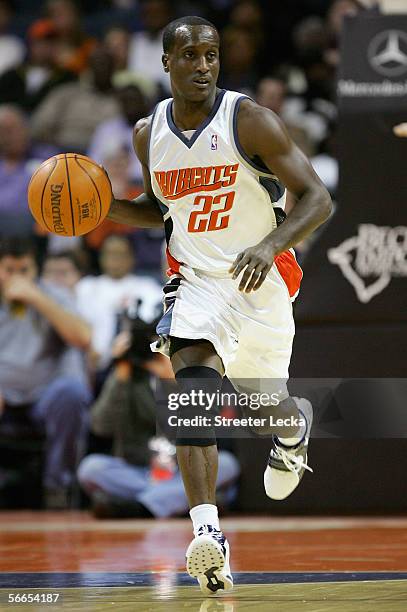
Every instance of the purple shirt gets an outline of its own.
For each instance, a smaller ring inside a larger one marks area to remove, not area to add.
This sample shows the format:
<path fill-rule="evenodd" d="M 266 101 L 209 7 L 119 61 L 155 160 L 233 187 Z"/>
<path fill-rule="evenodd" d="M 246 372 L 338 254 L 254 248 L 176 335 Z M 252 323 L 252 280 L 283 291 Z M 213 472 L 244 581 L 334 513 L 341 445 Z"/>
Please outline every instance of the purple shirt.
<path fill-rule="evenodd" d="M 5 163 L 3 159 L 0 159 L 0 235 L 18 235 L 29 233 L 34 224 L 34 221 L 28 208 L 27 191 L 28 185 L 32 174 L 41 162 L 56 153 L 56 150 L 47 146 L 37 146 L 32 149 L 26 159 L 14 167 L 10 167 Z"/>
<path fill-rule="evenodd" d="M 13 168 L 7 168 L 4 161 L 0 159 L 0 211 L 27 213 L 28 206 L 27 199 L 27 189 L 31 174 L 26 161 Z"/>

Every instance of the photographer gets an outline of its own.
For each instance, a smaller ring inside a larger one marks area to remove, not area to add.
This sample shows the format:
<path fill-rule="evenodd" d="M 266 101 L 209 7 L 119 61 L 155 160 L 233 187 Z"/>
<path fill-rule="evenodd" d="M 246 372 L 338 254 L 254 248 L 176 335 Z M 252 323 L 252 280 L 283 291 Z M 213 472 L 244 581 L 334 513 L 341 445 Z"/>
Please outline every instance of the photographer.
<path fill-rule="evenodd" d="M 91 454 L 84 458 L 78 467 L 78 481 L 91 498 L 93 514 L 98 518 L 167 517 L 186 514 L 188 507 L 181 479 L 175 461 L 175 447 L 163 437 L 156 438 L 156 405 L 153 388 L 163 379 L 174 378 L 168 359 L 158 354 L 152 355 L 149 344 L 154 334 L 154 326 L 145 324 L 137 315 L 139 304 L 135 311 L 122 316 L 121 329 L 113 344 L 114 366 L 103 387 L 98 399 L 91 408 L 91 428 L 96 435 L 113 438 L 113 456 L 101 454 Z M 231 453 L 222 450 L 219 457 L 218 487 L 227 487 L 235 482 L 239 473 L 238 462 Z"/>

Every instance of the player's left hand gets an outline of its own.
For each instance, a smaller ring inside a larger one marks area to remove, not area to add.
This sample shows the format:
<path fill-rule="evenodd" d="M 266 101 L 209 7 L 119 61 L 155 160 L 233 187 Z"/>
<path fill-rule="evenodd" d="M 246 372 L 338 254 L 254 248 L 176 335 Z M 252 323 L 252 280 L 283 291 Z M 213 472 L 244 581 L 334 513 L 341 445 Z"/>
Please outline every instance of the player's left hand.
<path fill-rule="evenodd" d="M 235 280 L 244 269 L 244 272 L 239 284 L 239 290 L 248 293 L 253 290 L 254 291 L 260 288 L 264 281 L 273 264 L 276 253 L 274 247 L 269 243 L 262 242 L 243 251 L 237 256 L 229 271 Z"/>

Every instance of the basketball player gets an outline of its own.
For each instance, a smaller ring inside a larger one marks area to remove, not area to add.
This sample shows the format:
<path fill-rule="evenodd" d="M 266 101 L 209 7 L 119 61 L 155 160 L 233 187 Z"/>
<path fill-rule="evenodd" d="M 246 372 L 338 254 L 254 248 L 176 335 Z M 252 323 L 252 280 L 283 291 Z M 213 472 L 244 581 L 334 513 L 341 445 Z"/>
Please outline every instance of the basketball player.
<path fill-rule="evenodd" d="M 185 17 L 172 22 L 164 29 L 162 67 L 170 74 L 173 97 L 158 104 L 153 115 L 136 128 L 134 145 L 143 168 L 145 193 L 133 201 L 113 200 L 109 215 L 112 220 L 142 227 L 166 226 L 167 256 L 172 275 L 165 289 L 166 312 L 157 329 L 161 337 L 160 349 L 170 356 L 176 378 L 182 391 L 213 393 L 220 388 L 222 377 L 225 373 L 239 390 L 250 391 L 278 386 L 280 404 L 262 406 L 263 413 L 293 418 L 296 426 L 275 428 L 270 438 L 272 448 L 264 476 L 265 493 L 273 499 L 284 499 L 296 488 L 307 466 L 307 447 L 313 411 L 308 401 L 289 398 L 286 386 L 294 329 L 291 302 L 297 295 L 302 274 L 291 247 L 305 238 L 327 219 L 331 210 L 330 197 L 308 161 L 289 138 L 282 122 L 272 113 L 239 93 L 217 89 L 219 69 L 219 34 L 212 24 L 200 17 Z M 217 454 L 215 432 L 210 426 L 189 431 L 182 420 L 177 432 L 177 456 L 191 510 L 194 537 L 186 553 L 188 574 L 197 578 L 203 593 L 207 595 L 231 589 L 233 585 L 229 562 L 229 546 L 220 529 L 215 497 Z M 285 185 L 296 198 L 296 204 L 287 219 L 284 212 Z M 191 405 L 178 408 L 178 417 L 190 414 Z M 255 433 L 271 435 L 267 427 Z"/>

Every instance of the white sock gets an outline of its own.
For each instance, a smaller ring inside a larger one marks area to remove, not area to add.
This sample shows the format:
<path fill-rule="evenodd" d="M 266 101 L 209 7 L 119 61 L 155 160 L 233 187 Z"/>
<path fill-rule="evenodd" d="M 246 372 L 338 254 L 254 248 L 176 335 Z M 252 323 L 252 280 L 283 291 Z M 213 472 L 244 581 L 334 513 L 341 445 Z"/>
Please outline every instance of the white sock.
<path fill-rule="evenodd" d="M 193 524 L 193 531 L 195 536 L 197 535 L 199 527 L 202 525 L 212 525 L 215 529 L 220 530 L 217 506 L 212 504 L 201 504 L 194 507 L 190 510 L 190 516 L 192 520 Z"/>

